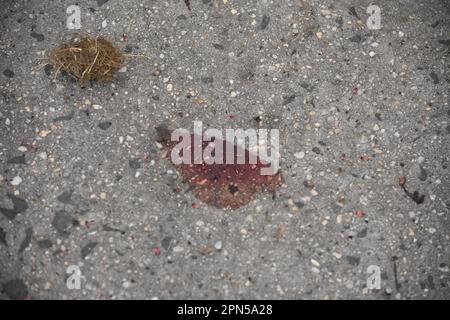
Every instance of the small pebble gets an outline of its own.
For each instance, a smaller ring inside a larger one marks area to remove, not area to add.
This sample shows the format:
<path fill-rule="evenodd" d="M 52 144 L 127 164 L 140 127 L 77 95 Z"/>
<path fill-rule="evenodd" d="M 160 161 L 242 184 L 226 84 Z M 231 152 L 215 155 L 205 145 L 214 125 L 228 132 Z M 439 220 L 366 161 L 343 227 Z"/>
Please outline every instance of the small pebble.
<path fill-rule="evenodd" d="M 316 274 L 320 273 L 320 270 L 318 268 L 314 267 L 313 268 L 312 266 L 311 271 Z"/>
<path fill-rule="evenodd" d="M 18 176 L 16 176 L 12 179 L 11 184 L 11 185 L 16 186 L 20 185 L 22 181 L 22 178 Z"/>
<path fill-rule="evenodd" d="M 173 252 L 178 253 L 180 253 L 184 251 L 184 248 L 180 246 L 176 246 L 173 248 Z"/>
<path fill-rule="evenodd" d="M 313 265 L 316 267 L 320 267 L 320 263 L 316 260 L 315 259 L 311 259 L 312 266 Z"/>
<path fill-rule="evenodd" d="M 342 254 L 336 252 L 332 254 L 334 255 L 336 259 L 341 259 L 342 255 Z"/>

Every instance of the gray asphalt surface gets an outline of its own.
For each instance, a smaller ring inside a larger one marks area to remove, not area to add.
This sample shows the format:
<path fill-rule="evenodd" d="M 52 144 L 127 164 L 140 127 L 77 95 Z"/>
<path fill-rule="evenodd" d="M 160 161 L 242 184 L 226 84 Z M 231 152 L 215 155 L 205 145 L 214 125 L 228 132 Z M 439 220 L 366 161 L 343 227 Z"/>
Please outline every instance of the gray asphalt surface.
<path fill-rule="evenodd" d="M 381 30 L 368 30 L 366 9 L 372 1 L 288 0 L 273 1 L 191 0 L 191 12 L 183 1 L 120 1 L 116 0 L 76 1 L 81 9 L 81 32 L 106 35 L 131 56 L 112 84 L 87 84 L 85 88 L 45 66 L 48 53 L 74 33 L 66 28 L 67 8 L 72 1 L 3 1 L 1 6 L 0 61 L 0 297 L 4 299 L 153 299 L 242 299 L 426 299 L 450 297 L 449 171 L 450 123 L 449 88 L 450 2 L 443 0 L 375 1 L 381 9 Z M 210 207 L 198 201 L 181 180 L 172 164 L 162 157 L 154 127 L 164 122 L 174 127 L 192 128 L 193 120 L 202 120 L 205 126 L 220 128 L 255 128 L 258 115 L 262 127 L 280 129 L 281 168 L 286 181 L 274 197 L 263 193 L 247 206 L 233 211 Z M 77 265 L 81 273 L 81 289 L 68 289 L 67 267 Z M 369 265 L 380 269 L 381 283 L 380 289 L 367 288 Z M 401 176 L 406 177 L 406 193 L 398 183 Z"/>

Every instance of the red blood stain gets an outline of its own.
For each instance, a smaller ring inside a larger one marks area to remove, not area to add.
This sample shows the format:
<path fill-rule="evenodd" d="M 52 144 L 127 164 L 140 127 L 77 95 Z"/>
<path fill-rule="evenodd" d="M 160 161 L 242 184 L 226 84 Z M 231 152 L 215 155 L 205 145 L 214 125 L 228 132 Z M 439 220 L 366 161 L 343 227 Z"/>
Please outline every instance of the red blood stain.
<path fill-rule="evenodd" d="M 399 180 L 399 184 L 400 186 L 408 197 L 412 199 L 417 204 L 422 204 L 425 200 L 425 194 L 420 194 L 419 191 L 417 191 L 411 192 L 407 190 L 406 185 L 406 177 L 404 176 L 400 176 Z"/>
<path fill-rule="evenodd" d="M 175 165 L 176 169 L 180 172 L 184 182 L 189 184 L 190 188 L 198 199 L 207 204 L 219 208 L 223 208 L 236 209 L 247 204 L 254 199 L 258 193 L 263 192 L 273 193 L 283 184 L 284 179 L 280 171 L 272 175 L 261 175 L 261 168 L 270 167 L 270 164 L 263 163 L 258 156 L 255 164 L 249 164 L 250 156 L 250 151 L 244 148 L 245 164 L 237 164 L 237 160 L 238 156 L 237 152 L 240 147 L 236 146 L 225 140 L 216 140 L 215 145 L 223 144 L 223 158 L 225 163 L 227 149 L 234 148 L 234 164 L 206 164 L 203 160 L 201 164 L 187 164 Z M 169 158 L 173 147 L 178 143 L 167 140 L 168 132 L 170 138 L 170 131 L 166 128 L 157 127 L 157 131 L 161 138 L 159 142 L 165 142 Z M 192 133 L 191 138 L 191 163 L 194 163 L 194 148 L 193 146 L 194 136 Z M 210 142 L 203 141 L 203 150 Z"/>

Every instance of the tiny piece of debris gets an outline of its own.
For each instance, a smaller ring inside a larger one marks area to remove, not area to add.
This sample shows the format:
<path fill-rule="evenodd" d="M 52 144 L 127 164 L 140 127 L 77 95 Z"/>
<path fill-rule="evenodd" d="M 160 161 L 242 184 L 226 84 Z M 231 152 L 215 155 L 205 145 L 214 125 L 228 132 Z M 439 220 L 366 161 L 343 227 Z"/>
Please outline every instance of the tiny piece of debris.
<path fill-rule="evenodd" d="M 359 218 L 364 218 L 366 214 L 365 213 L 364 211 L 363 211 L 360 210 L 356 211 L 355 215 Z"/>
<path fill-rule="evenodd" d="M 191 11 L 191 7 L 190 0 L 184 0 L 184 2 L 189 11 Z"/>
<path fill-rule="evenodd" d="M 211 244 L 209 244 L 200 248 L 199 249 L 199 253 L 202 255 L 207 255 L 211 253 L 215 250 L 215 247 Z"/>
<path fill-rule="evenodd" d="M 287 233 L 287 231 L 288 231 L 286 226 L 285 225 L 281 225 L 277 228 L 276 235 L 276 239 L 279 240 L 284 239 L 286 237 Z"/>
<path fill-rule="evenodd" d="M 76 38 L 62 45 L 54 50 L 48 59 L 56 71 L 55 77 L 58 73 L 65 72 L 71 75 L 81 83 L 92 80 L 102 82 L 112 81 L 114 75 L 118 70 L 122 68 L 125 59 L 123 53 L 118 50 L 110 41 L 102 37 L 84 36 L 78 39 Z"/>
<path fill-rule="evenodd" d="M 279 187 L 285 182 L 281 170 L 273 175 L 263 175 L 259 172 L 262 168 L 270 166 L 262 163 L 258 156 L 255 164 L 249 164 L 250 151 L 244 148 L 245 164 L 237 164 L 237 160 L 238 148 L 243 148 L 240 146 L 236 146 L 225 140 L 216 140 L 217 144 L 223 144 L 223 164 L 213 164 L 207 165 L 204 161 L 200 164 L 185 164 L 175 165 L 176 169 L 180 172 L 184 182 L 189 184 L 196 197 L 205 203 L 214 207 L 234 210 L 243 206 L 254 200 L 257 194 L 261 192 L 266 192 L 274 194 Z M 169 155 L 177 143 L 163 139 L 170 130 L 163 125 L 156 128 L 157 132 L 160 136 L 158 141 L 164 143 Z M 234 148 L 234 164 L 226 164 L 225 154 L 232 148 Z M 194 160 L 194 148 L 191 148 L 191 160 Z M 208 146 L 208 142 L 203 141 L 203 150 Z M 195 140 L 192 133 L 191 141 Z M 193 208 L 197 208 L 197 205 L 192 205 Z"/>

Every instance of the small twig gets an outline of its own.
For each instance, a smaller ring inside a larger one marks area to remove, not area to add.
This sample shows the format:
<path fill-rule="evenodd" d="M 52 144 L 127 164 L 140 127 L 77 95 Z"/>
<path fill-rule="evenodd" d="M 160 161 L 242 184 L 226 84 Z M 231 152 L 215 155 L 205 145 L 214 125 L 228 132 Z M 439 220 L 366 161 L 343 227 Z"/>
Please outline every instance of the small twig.
<path fill-rule="evenodd" d="M 95 63 L 96 62 L 100 52 L 98 50 L 96 56 L 89 69 L 86 69 L 83 73 L 81 77 L 81 79 L 84 79 L 84 76 L 87 70 L 89 70 L 88 73 L 90 73 Z"/>

